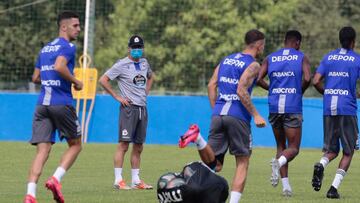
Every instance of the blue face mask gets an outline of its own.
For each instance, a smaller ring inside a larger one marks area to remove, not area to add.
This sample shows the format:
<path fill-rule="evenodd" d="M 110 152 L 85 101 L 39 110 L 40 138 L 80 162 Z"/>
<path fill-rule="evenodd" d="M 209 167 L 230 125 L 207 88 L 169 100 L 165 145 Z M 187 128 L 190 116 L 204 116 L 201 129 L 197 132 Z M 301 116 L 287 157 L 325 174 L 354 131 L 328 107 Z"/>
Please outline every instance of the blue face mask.
<path fill-rule="evenodd" d="M 143 53 L 143 49 L 131 49 L 130 52 L 131 57 L 135 59 L 138 59 L 142 57 Z"/>

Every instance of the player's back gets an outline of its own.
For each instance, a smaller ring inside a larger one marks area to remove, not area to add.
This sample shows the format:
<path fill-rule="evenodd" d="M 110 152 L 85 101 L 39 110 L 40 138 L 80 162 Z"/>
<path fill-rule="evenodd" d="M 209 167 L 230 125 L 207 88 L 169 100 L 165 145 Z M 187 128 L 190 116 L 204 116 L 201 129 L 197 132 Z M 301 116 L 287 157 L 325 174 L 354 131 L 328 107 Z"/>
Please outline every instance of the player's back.
<path fill-rule="evenodd" d="M 40 69 L 41 86 L 41 90 L 38 101 L 38 105 L 72 105 L 73 100 L 71 90 L 71 82 L 68 81 L 62 78 L 59 74 L 54 68 L 55 62 L 58 56 L 62 56 L 66 58 L 67 62 L 67 67 L 72 75 L 75 63 L 75 57 L 76 49 L 75 45 L 69 42 L 63 38 L 59 37 L 49 43 L 41 49 L 35 66 L 36 68 Z"/>
<path fill-rule="evenodd" d="M 237 94 L 237 89 L 240 78 L 243 73 L 250 64 L 256 60 L 250 55 L 241 53 L 235 53 L 226 57 L 221 61 L 219 65 L 218 78 L 218 91 L 219 95 L 215 103 L 213 111 L 213 115 L 226 115 L 231 116 L 250 122 L 251 116 L 244 106 L 242 104 Z M 255 83 L 248 89 L 249 94 L 251 94 L 252 89 Z"/>
<path fill-rule="evenodd" d="M 339 48 L 325 55 L 320 65 L 317 70 L 325 78 L 324 93 L 323 100 L 324 98 L 324 115 L 356 115 L 357 106 L 356 101 L 356 82 L 360 75 L 360 55 L 352 50 L 348 50 L 343 48 Z"/>
<path fill-rule="evenodd" d="M 270 80 L 269 91 L 268 95 L 269 109 L 270 113 L 302 113 L 302 64 L 304 56 L 302 52 L 292 48 L 283 48 L 271 54 L 267 57 L 268 67 L 268 76 Z"/>

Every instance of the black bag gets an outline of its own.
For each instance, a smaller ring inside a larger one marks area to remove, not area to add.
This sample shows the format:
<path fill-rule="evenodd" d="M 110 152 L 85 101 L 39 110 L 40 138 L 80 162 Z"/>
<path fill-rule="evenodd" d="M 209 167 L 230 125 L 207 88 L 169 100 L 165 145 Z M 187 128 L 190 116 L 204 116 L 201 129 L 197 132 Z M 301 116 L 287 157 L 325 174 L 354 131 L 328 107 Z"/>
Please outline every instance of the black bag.
<path fill-rule="evenodd" d="M 157 187 L 157 194 L 159 203 L 173 203 L 177 202 L 182 203 L 225 203 L 228 196 L 228 192 L 229 188 L 226 180 L 220 176 L 216 174 L 204 164 L 200 162 L 192 162 L 184 167 L 182 173 L 169 173 L 162 175 L 159 179 Z"/>

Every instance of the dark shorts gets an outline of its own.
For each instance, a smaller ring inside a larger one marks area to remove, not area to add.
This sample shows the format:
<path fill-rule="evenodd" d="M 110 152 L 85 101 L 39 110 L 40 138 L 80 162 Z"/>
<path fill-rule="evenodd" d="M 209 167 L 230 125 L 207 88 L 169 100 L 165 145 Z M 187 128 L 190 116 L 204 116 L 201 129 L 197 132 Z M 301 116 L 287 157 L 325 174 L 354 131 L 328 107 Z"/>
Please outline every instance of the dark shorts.
<path fill-rule="evenodd" d="M 331 152 L 338 153 L 340 150 L 340 140 L 342 147 L 344 154 L 350 154 L 354 152 L 354 150 L 359 148 L 358 144 L 358 133 L 359 133 L 357 120 L 357 116 L 352 116 L 341 115 L 337 116 L 324 116 L 323 120 L 324 130 L 324 141 L 323 152 Z"/>
<path fill-rule="evenodd" d="M 30 143 L 35 145 L 39 143 L 49 143 L 47 142 L 55 143 L 55 133 L 57 129 L 58 131 L 60 140 L 64 139 L 76 139 L 81 137 L 81 129 L 74 107 L 69 105 L 61 105 L 51 106 L 37 105 L 35 111 L 33 120 L 32 131 L 32 137 Z"/>
<path fill-rule="evenodd" d="M 141 106 L 131 105 L 126 107 L 122 105 L 120 107 L 119 124 L 120 128 L 119 129 L 119 141 L 132 142 L 138 144 L 143 144 L 145 141 L 146 137 L 146 133 L 148 120 L 147 109 L 145 106 Z"/>
<path fill-rule="evenodd" d="M 231 154 L 237 156 L 251 156 L 252 146 L 251 128 L 249 123 L 245 121 L 235 118 L 231 116 L 213 116 L 211 122 L 210 131 L 208 140 L 208 144 L 210 145 L 214 152 L 218 161 L 223 162 L 223 158 L 228 148 L 230 153 Z"/>
<path fill-rule="evenodd" d="M 268 118 L 269 122 L 272 126 L 272 127 L 277 129 L 282 128 L 301 128 L 302 126 L 303 119 L 302 114 L 294 114 L 290 113 L 282 114 L 274 113 L 270 113 L 270 114 Z"/>

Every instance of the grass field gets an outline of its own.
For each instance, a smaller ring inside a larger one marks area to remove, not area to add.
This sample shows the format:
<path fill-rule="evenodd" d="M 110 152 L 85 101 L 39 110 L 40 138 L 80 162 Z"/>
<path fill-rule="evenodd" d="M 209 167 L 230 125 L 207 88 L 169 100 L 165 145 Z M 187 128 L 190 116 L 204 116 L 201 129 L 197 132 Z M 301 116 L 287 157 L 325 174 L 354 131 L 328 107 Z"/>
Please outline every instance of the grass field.
<path fill-rule="evenodd" d="M 246 187 L 241 202 L 360 202 L 360 164 L 359 155 L 355 153 L 352 165 L 339 190 L 342 200 L 326 200 L 325 194 L 333 179 L 339 159 L 337 159 L 326 168 L 323 186 L 320 192 L 313 192 L 311 185 L 311 180 L 313 164 L 320 159 L 321 153 L 318 149 L 314 150 L 306 149 L 302 150 L 297 158 L 290 165 L 289 177 L 294 193 L 292 198 L 284 198 L 281 194 L 281 183 L 276 189 L 271 186 L 269 181 L 270 169 L 269 162 L 276 151 L 272 148 L 255 148 L 252 155 Z M 157 203 L 156 190 L 140 191 L 133 190 L 129 191 L 117 191 L 112 189 L 113 177 L 113 170 L 112 159 L 116 144 L 86 144 L 76 163 L 63 179 L 63 192 L 67 203 L 86 203 L 97 202 L 108 203 L 112 202 L 123 203 Z M 0 175 L 0 203 L 22 202 L 26 189 L 26 181 L 29 166 L 35 152 L 35 148 L 26 143 L 0 142 L 0 152 L 1 156 L 0 163 L 1 170 Z M 153 184 L 156 188 L 156 183 L 159 176 L 166 172 L 173 171 L 180 171 L 185 164 L 198 159 L 196 148 L 192 147 L 180 150 L 175 146 L 147 145 L 143 151 L 141 177 L 147 182 Z M 44 182 L 54 171 L 57 166 L 61 154 L 66 148 L 66 144 L 55 144 L 38 185 L 37 196 L 38 202 L 52 202 L 52 196 L 43 186 Z M 234 169 L 234 158 L 228 155 L 225 161 L 225 166 L 220 175 L 224 176 L 230 185 Z M 123 175 L 126 180 L 130 180 L 130 167 L 127 155 Z"/>

